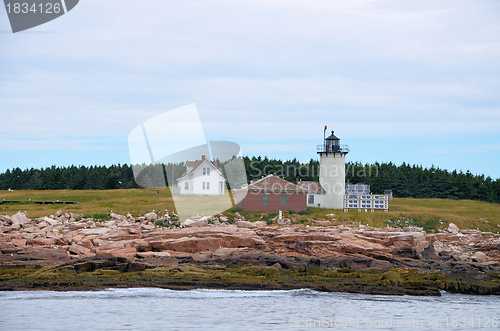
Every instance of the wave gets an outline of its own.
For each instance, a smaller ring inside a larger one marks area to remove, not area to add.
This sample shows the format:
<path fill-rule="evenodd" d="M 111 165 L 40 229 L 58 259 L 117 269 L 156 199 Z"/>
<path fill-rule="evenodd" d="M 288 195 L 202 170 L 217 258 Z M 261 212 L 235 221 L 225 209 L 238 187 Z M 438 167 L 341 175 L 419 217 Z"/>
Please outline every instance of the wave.
<path fill-rule="evenodd" d="M 324 292 L 320 292 L 308 289 L 280 290 L 235 290 L 213 289 L 174 290 L 158 288 L 110 288 L 102 290 L 78 291 L 46 291 L 42 290 L 36 291 L 12 291 L 0 292 L 0 300 L 47 300 L 70 299 L 110 299 L 133 298 L 174 298 L 179 299 L 228 298 L 263 297 L 281 297 L 316 296 L 328 294 Z"/>

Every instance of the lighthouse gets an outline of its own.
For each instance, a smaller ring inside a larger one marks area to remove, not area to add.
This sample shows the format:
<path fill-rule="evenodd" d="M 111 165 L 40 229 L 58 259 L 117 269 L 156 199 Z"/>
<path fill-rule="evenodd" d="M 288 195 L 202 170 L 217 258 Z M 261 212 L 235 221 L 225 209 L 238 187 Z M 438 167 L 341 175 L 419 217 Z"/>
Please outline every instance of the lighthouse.
<path fill-rule="evenodd" d="M 345 181 L 345 156 L 349 151 L 347 145 L 340 145 L 340 139 L 331 130 L 331 135 L 325 138 L 323 145 L 318 145 L 317 152 L 320 157 L 320 167 L 319 182 L 324 191 L 324 195 L 320 208 L 340 209 L 344 209 Z"/>

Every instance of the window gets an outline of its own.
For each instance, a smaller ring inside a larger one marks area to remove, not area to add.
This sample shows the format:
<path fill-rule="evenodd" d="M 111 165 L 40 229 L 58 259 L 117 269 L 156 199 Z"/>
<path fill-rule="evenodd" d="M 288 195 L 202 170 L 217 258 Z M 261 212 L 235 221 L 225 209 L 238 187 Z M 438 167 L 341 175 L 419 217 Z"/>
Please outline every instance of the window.
<path fill-rule="evenodd" d="M 287 204 L 288 196 L 286 194 L 282 194 L 281 197 L 281 204 L 282 206 L 286 206 Z"/>
<path fill-rule="evenodd" d="M 269 194 L 263 194 L 262 197 L 262 205 L 269 205 Z"/>
<path fill-rule="evenodd" d="M 202 182 L 202 189 L 205 190 L 206 188 L 205 182 Z"/>
<path fill-rule="evenodd" d="M 210 182 L 207 182 L 206 185 L 206 189 L 209 190 L 210 188 Z"/>
<path fill-rule="evenodd" d="M 185 190 L 189 190 L 189 183 L 187 182 L 185 182 Z"/>
<path fill-rule="evenodd" d="M 203 175 L 208 175 L 209 177 L 210 173 L 210 168 L 203 168 Z"/>
<path fill-rule="evenodd" d="M 209 176 L 210 176 L 210 168 L 206 168 L 206 175 Z"/>
<path fill-rule="evenodd" d="M 314 204 L 314 195 L 308 195 L 308 204 Z"/>

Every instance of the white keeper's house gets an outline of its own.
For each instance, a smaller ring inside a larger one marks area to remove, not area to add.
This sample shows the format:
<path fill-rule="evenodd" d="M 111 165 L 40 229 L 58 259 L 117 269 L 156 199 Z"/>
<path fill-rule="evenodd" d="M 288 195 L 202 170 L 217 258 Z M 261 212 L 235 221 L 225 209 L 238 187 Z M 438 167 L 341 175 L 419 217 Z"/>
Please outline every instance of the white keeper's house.
<path fill-rule="evenodd" d="M 179 190 L 179 194 L 190 195 L 224 195 L 225 191 L 225 179 L 222 174 L 218 169 L 218 163 L 207 160 L 203 154 L 201 160 L 191 161 L 186 161 L 186 172 L 180 177 L 177 180 Z"/>

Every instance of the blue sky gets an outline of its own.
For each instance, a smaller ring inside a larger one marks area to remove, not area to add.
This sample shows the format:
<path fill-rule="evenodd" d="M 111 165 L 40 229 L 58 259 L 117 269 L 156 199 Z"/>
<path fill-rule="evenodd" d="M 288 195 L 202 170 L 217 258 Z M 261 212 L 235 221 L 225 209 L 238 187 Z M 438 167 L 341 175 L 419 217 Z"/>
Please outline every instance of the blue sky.
<path fill-rule="evenodd" d="M 133 128 L 150 118 L 171 109 L 193 103 L 197 105 L 207 139 L 235 141 L 241 145 L 244 154 L 306 161 L 316 157 L 316 145 L 321 143 L 324 124 L 350 146 L 349 161 L 406 163 L 467 171 L 500 178 L 500 1 L 424 1 L 240 0 L 198 1 L 107 1 L 85 0 L 67 14 L 53 21 L 25 32 L 12 34 L 5 11 L 0 9 L 0 172 L 12 168 L 129 163 L 127 137 Z"/>

